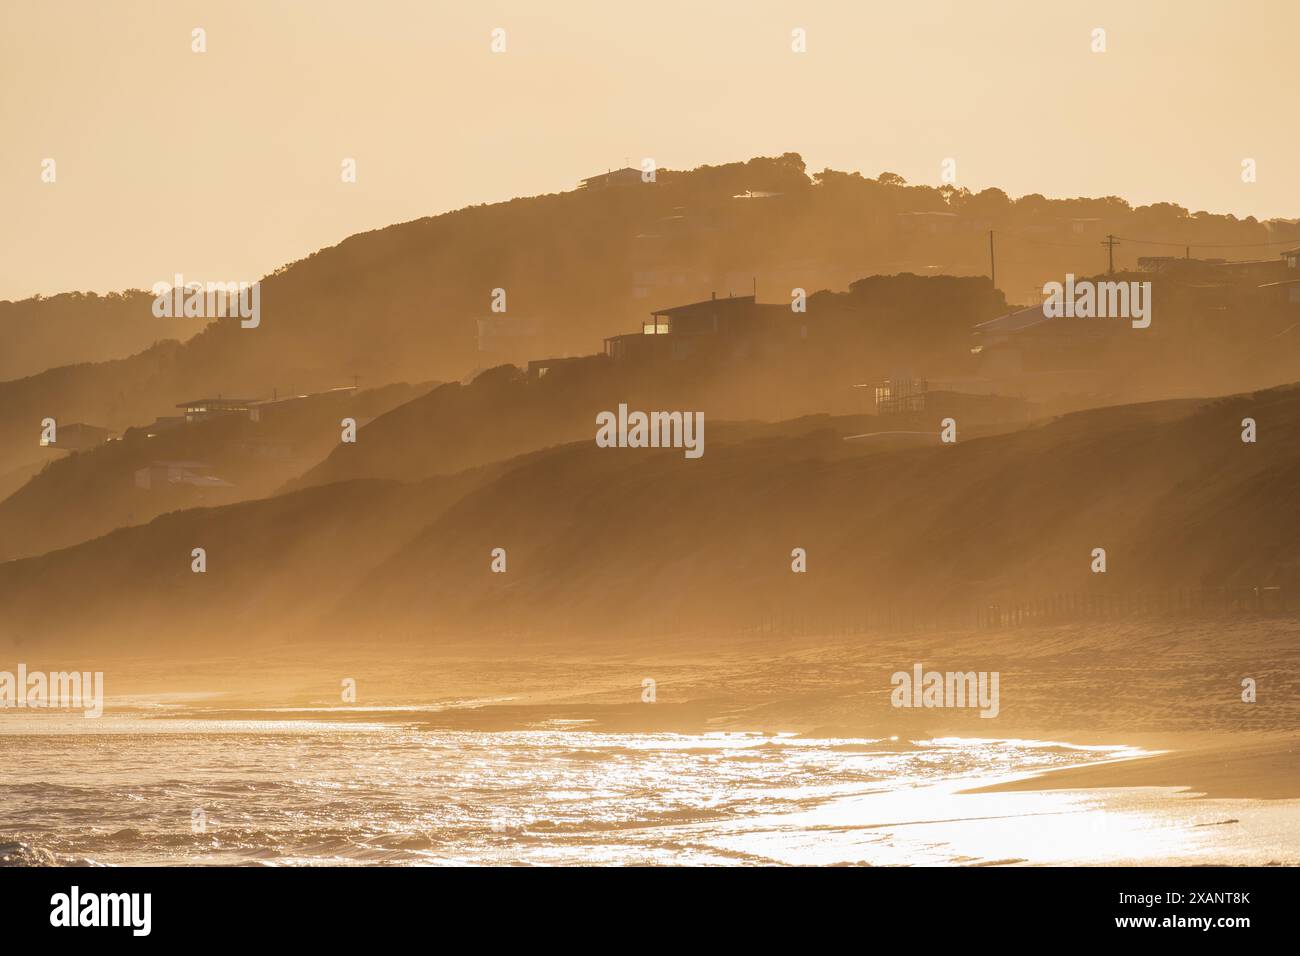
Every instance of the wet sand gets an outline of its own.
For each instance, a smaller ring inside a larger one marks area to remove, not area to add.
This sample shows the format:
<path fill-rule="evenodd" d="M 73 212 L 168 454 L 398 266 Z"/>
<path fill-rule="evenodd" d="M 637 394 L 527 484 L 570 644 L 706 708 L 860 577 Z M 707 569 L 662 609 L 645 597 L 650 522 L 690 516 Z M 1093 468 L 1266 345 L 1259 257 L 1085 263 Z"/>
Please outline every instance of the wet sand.
<path fill-rule="evenodd" d="M 1300 800 L 1300 734 L 1279 737 L 1247 738 L 1229 743 L 1213 743 L 1192 739 L 1169 752 L 1089 766 L 1056 770 L 1021 780 L 965 791 L 969 793 L 1028 791 L 1108 789 L 1124 787 L 1175 787 L 1198 797 L 1213 799 Z"/>

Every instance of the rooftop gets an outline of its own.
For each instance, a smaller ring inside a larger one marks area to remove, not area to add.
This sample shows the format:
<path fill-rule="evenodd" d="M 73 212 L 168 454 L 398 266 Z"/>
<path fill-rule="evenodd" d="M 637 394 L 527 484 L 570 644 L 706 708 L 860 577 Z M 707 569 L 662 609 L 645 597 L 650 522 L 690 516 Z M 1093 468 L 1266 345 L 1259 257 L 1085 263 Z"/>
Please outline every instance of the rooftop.
<path fill-rule="evenodd" d="M 625 167 L 585 178 L 580 181 L 580 188 L 588 188 L 592 186 L 598 186 L 621 182 L 630 182 L 634 178 L 639 181 L 641 176 L 641 170 L 633 167 Z"/>
<path fill-rule="evenodd" d="M 998 334 L 1019 332 L 1047 321 L 1042 304 L 1038 304 L 978 324 L 974 327 L 974 331 L 979 334 Z"/>
<path fill-rule="evenodd" d="M 746 296 L 728 296 L 724 298 L 712 298 L 693 303 L 652 311 L 651 316 L 685 317 L 716 312 L 719 308 L 728 309 L 740 309 L 754 306 L 756 297 L 752 295 Z"/>
<path fill-rule="evenodd" d="M 217 408 L 244 409 L 255 403 L 255 399 L 207 398 L 203 398 L 179 403 L 174 407 L 181 408 Z"/>

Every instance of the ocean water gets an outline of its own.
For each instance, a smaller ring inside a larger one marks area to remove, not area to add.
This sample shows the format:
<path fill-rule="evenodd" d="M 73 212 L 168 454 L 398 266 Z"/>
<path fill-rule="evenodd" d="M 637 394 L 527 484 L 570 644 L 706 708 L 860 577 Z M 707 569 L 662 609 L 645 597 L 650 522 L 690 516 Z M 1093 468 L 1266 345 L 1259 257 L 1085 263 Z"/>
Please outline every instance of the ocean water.
<path fill-rule="evenodd" d="M 816 739 L 755 733 L 663 734 L 594 733 L 573 725 L 507 732 L 431 731 L 390 712 L 378 721 L 122 718 L 0 719 L 0 847 L 15 863 L 297 865 L 599 864 L 955 864 L 1090 862 L 1196 855 L 1197 819 L 1170 820 L 1167 803 L 1120 808 L 1076 792 L 961 794 L 963 789 L 1036 771 L 1137 754 L 1125 748 L 1083 748 L 1045 741 Z"/>

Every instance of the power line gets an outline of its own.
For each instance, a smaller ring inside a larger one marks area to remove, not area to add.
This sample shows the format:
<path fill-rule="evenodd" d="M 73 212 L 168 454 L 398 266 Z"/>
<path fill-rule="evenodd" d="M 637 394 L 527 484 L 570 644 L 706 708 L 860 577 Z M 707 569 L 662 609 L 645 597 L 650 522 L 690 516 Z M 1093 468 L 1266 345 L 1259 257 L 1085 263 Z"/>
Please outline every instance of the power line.
<path fill-rule="evenodd" d="M 1164 245 L 1186 248 L 1203 248 L 1212 249 L 1235 248 L 1255 248 L 1282 245 L 1300 245 L 1300 237 L 1257 243 L 1215 243 L 1195 242 L 1189 243 L 1184 240 L 1160 240 L 1140 239 L 1115 235 L 1114 239 L 1137 244 Z M 1055 242 L 1012 232 L 999 232 L 1000 237 L 1014 239 L 1028 243 L 1065 248 L 1085 249 L 1093 247 L 1089 244 Z"/>
<path fill-rule="evenodd" d="M 1190 248 L 1208 248 L 1212 249 L 1227 248 L 1254 248 L 1281 245 L 1300 244 L 1300 238 L 1283 239 L 1258 243 L 1189 243 L 1185 241 L 1170 241 L 1139 239 L 1118 236 L 1114 237 L 1129 242 L 1143 244 L 1166 245 L 1178 246 Z"/>
<path fill-rule="evenodd" d="M 1112 234 L 1108 234 L 1105 240 L 1099 243 L 1108 247 L 1108 274 L 1114 274 L 1114 261 L 1113 254 L 1114 248 L 1120 241 Z"/>
<path fill-rule="evenodd" d="M 999 234 L 1005 238 L 1010 238 L 1034 244 L 1052 246 L 1062 248 L 1069 248 L 1078 249 L 1091 248 L 1091 245 L 1086 245 L 1078 243 L 1064 243 L 1048 241 L 1014 233 L 1003 232 Z"/>

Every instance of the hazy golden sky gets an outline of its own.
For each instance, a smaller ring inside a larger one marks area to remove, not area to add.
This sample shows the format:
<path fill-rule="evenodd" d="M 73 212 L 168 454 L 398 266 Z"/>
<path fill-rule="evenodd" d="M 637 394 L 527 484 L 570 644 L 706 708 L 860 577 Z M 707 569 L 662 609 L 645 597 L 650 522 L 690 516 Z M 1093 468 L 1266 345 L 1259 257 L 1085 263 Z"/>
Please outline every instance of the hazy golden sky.
<path fill-rule="evenodd" d="M 672 169 L 798 150 L 811 169 L 892 170 L 912 181 L 938 184 L 942 159 L 956 158 L 959 185 L 1059 196 L 1118 194 L 1136 203 L 1170 200 L 1191 208 L 1258 216 L 1300 217 L 1300 127 L 1294 66 L 1300 7 L 1294 0 L 1062 2 L 1007 0 L 879 3 L 868 0 L 657 0 L 653 3 L 345 0 L 0 0 L 0 299 L 77 289 L 145 288 L 178 272 L 199 280 L 252 279 L 351 234 L 476 203 L 573 188 L 578 178 L 648 157 Z M 357 159 L 358 182 L 339 181 L 344 157 Z M 791 30 L 807 30 L 807 54 L 791 52 Z M 1090 52 L 1093 28 L 1107 30 L 1107 53 Z M 490 52 L 492 28 L 506 29 L 507 52 Z M 1258 182 L 1241 182 L 1241 160 L 1257 160 Z M 190 51 L 194 27 L 206 29 L 207 53 Z M 57 183 L 41 183 L 41 163 L 57 161 Z"/>

